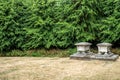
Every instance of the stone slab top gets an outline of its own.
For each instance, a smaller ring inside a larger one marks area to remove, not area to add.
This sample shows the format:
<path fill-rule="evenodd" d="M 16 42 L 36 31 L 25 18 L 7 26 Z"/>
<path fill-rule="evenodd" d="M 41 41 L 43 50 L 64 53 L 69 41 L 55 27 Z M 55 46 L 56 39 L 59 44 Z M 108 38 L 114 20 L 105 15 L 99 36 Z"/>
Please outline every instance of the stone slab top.
<path fill-rule="evenodd" d="M 83 46 L 87 45 L 86 46 L 88 45 L 89 46 L 93 44 L 86 42 L 82 42 L 74 44 L 77 46 L 80 45 L 85 45 Z"/>
<path fill-rule="evenodd" d="M 101 43 L 97 44 L 97 46 L 112 46 L 112 44 L 110 43 Z"/>

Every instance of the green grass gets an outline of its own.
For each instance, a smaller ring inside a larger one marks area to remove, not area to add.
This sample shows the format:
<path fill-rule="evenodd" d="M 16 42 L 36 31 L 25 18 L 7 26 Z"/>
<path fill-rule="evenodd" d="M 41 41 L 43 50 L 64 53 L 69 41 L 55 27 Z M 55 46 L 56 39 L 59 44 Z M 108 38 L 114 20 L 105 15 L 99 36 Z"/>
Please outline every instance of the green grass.
<path fill-rule="evenodd" d="M 48 50 L 44 49 L 32 50 L 25 51 L 17 50 L 13 50 L 9 52 L 0 53 L 0 56 L 5 57 L 68 57 L 72 54 L 76 52 L 76 48 L 70 48 L 68 49 L 63 49 L 65 50 L 61 49 L 52 49 Z M 115 48 L 111 50 L 113 53 L 118 54 L 120 55 L 120 48 Z M 97 53 L 97 49 L 91 49 L 92 52 Z"/>
<path fill-rule="evenodd" d="M 59 49 L 52 49 L 48 50 L 44 49 L 32 50 L 25 51 L 17 50 L 13 50 L 9 52 L 1 53 L 0 52 L 0 56 L 11 57 L 24 57 L 22 56 L 27 57 L 67 57 L 72 54 L 76 52 L 76 49 L 74 48 L 72 49 L 67 49 L 63 50 Z"/>

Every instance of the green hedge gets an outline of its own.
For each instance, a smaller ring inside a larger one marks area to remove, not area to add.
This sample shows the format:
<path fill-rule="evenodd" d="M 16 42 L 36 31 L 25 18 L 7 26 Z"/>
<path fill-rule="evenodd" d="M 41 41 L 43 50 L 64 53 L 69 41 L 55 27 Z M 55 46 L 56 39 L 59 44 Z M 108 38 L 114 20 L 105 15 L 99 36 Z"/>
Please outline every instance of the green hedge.
<path fill-rule="evenodd" d="M 45 48 L 49 49 L 50 48 L 66 48 L 74 45 L 74 43 L 84 41 L 93 42 L 91 43 L 106 42 L 116 43 L 120 44 L 120 35 L 119 37 L 120 31 L 120 1 L 118 0 L 0 0 L 0 47 L 1 51 L 8 51 L 12 49 L 20 49 L 24 50 L 40 48 Z"/>

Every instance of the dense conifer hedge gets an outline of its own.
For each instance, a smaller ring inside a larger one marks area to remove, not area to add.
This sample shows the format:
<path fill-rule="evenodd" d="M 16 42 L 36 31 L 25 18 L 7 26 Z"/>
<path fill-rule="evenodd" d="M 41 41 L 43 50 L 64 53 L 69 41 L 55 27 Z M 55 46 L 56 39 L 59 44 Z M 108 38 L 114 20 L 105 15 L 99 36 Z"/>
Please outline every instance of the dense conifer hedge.
<path fill-rule="evenodd" d="M 73 44 L 77 42 L 86 41 L 94 43 L 103 42 L 108 42 L 120 44 L 120 0 L 0 0 L 0 50 L 3 51 L 7 51 L 11 49 L 20 49 L 24 50 L 29 49 L 44 48 L 48 48 L 48 49 L 53 47 L 56 48 L 66 48 L 72 46 L 73 46 Z"/>

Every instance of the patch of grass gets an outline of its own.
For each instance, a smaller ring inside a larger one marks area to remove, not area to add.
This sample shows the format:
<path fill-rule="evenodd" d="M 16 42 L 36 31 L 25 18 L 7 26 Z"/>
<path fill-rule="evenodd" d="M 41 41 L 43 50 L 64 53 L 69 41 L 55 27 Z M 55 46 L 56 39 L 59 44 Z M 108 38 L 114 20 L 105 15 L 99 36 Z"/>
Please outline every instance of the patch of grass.
<path fill-rule="evenodd" d="M 9 52 L 4 53 L 0 53 L 0 56 L 5 57 L 24 57 L 22 56 L 27 57 L 67 57 L 76 52 L 76 50 L 74 47 L 73 49 L 71 48 L 63 50 L 59 49 L 52 49 L 48 50 L 44 49 L 34 50 L 23 51 L 19 50 L 13 50 Z"/>
<path fill-rule="evenodd" d="M 24 57 L 22 56 L 27 57 L 69 57 L 70 55 L 75 53 L 76 52 L 76 48 L 71 48 L 67 49 L 63 49 L 65 50 L 59 49 L 52 49 L 48 50 L 44 49 L 32 50 L 25 51 L 17 50 L 13 50 L 9 52 L 4 53 L 0 53 L 0 56 L 11 57 Z M 120 48 L 115 48 L 111 50 L 113 53 L 118 54 L 120 55 Z M 99 52 L 98 51 L 97 48 L 95 48 L 93 49 L 92 47 L 91 51 L 95 53 Z"/>
<path fill-rule="evenodd" d="M 120 55 L 120 48 L 116 48 L 112 49 L 112 52 L 116 54 Z"/>

